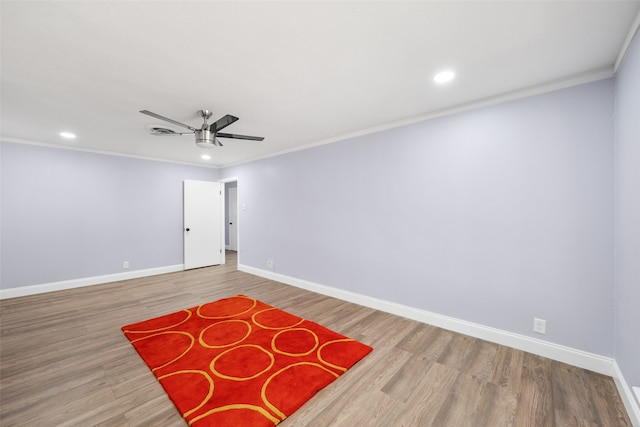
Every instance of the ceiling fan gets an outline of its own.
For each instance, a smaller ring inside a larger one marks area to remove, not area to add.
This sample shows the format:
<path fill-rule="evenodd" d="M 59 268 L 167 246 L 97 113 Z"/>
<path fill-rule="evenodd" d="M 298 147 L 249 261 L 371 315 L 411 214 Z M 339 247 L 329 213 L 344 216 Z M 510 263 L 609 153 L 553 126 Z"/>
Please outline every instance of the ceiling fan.
<path fill-rule="evenodd" d="M 160 130 L 152 132 L 153 135 L 178 135 L 195 134 L 196 143 L 199 147 L 208 148 L 212 148 L 215 146 L 224 146 L 217 138 L 245 139 L 245 140 L 262 141 L 265 137 L 261 137 L 224 133 L 218 132 L 238 120 L 239 118 L 228 114 L 211 124 L 207 124 L 207 120 L 211 118 L 212 112 L 208 110 L 200 110 L 199 112 L 204 121 L 200 128 L 196 128 L 146 110 L 142 110 L 139 112 L 188 129 L 192 132 L 182 132 L 180 133 L 167 130 L 163 131 Z"/>

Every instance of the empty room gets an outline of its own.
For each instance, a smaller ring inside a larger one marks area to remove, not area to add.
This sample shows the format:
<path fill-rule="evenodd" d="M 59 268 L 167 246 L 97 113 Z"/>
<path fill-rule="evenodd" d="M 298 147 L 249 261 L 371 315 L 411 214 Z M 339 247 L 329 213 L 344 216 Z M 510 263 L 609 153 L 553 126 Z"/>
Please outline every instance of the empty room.
<path fill-rule="evenodd" d="M 640 19 L 640 1 L 57 1 L 0 1 L 0 425 L 5 426 L 483 426 L 640 426 Z"/>

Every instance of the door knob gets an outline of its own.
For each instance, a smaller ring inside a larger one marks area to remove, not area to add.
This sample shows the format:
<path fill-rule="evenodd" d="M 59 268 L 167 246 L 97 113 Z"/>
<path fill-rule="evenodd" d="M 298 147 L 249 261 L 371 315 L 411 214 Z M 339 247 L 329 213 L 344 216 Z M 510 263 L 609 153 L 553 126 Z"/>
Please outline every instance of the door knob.
<path fill-rule="evenodd" d="M 186 228 L 185 231 L 188 231 L 186 232 L 190 231 L 190 228 Z"/>

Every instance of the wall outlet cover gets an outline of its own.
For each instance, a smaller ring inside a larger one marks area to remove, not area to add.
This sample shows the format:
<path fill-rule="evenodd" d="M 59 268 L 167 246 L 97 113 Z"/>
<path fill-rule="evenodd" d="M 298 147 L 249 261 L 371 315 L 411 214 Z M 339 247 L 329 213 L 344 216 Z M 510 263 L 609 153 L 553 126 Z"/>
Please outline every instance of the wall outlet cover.
<path fill-rule="evenodd" d="M 541 334 L 546 334 L 546 320 L 537 318 L 534 318 L 534 324 L 533 328 L 534 332 Z"/>

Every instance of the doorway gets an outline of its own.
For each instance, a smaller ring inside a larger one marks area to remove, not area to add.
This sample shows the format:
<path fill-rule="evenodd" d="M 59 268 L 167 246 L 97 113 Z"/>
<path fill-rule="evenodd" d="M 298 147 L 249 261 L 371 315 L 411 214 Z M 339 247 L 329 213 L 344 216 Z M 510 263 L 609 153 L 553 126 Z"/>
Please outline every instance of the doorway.
<path fill-rule="evenodd" d="M 226 195 L 226 226 L 227 230 L 226 249 L 234 251 L 237 251 L 237 240 L 238 242 L 237 225 L 238 218 L 237 211 L 237 182 L 231 182 L 225 185 Z"/>
<path fill-rule="evenodd" d="M 239 251 L 240 241 L 240 224 L 238 199 L 238 178 L 235 177 L 224 179 L 219 181 L 224 184 L 224 192 L 225 210 L 224 215 L 225 249 L 232 251 Z"/>

